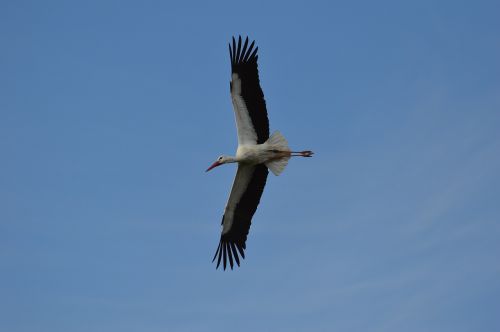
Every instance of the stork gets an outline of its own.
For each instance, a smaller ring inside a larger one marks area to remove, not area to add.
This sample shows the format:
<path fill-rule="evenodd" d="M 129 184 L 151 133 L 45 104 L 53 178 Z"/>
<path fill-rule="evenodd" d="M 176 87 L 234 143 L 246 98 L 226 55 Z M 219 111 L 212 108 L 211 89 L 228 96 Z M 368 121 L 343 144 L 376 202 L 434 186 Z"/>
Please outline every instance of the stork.
<path fill-rule="evenodd" d="M 313 155 L 313 151 L 304 151 L 294 152 L 289 149 L 287 141 L 281 133 L 276 131 L 269 137 L 269 124 L 264 96 L 259 81 L 257 58 L 258 47 L 254 47 L 255 41 L 248 45 L 249 40 L 247 36 L 242 46 L 242 39 L 240 35 L 237 44 L 234 37 L 229 45 L 229 51 L 231 63 L 231 71 L 230 92 L 237 126 L 238 146 L 235 156 L 221 155 L 206 171 L 221 165 L 231 163 L 239 163 L 236 174 L 222 220 L 222 230 L 219 244 L 212 262 L 217 258 L 217 270 L 222 260 L 224 271 L 228 261 L 232 270 L 234 262 L 240 267 L 240 258 L 245 259 L 246 242 L 252 218 L 260 201 L 266 182 L 268 174 L 268 168 L 276 177 L 284 170 L 290 158 L 295 156 L 308 157 Z"/>

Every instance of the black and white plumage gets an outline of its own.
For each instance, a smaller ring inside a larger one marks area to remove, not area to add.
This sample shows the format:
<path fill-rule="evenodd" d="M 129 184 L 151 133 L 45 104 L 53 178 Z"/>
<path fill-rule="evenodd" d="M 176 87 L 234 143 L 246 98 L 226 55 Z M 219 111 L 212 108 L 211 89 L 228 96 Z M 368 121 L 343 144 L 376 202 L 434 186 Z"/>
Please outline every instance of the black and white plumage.
<path fill-rule="evenodd" d="M 258 72 L 258 66 L 257 62 L 258 58 L 258 47 L 254 47 L 253 41 L 248 48 L 248 36 L 241 50 L 241 37 L 239 37 L 237 49 L 236 44 L 233 36 L 232 48 L 229 44 L 229 50 L 231 61 L 231 70 L 232 72 L 230 86 L 231 97 L 235 111 L 238 133 L 238 141 L 239 145 L 250 144 L 263 144 L 269 137 L 269 123 L 265 100 L 260 84 Z M 251 123 L 246 119 L 247 113 L 250 118 Z"/>
<path fill-rule="evenodd" d="M 222 262 L 225 271 L 228 262 L 232 270 L 235 263 L 240 266 L 240 258 L 245 258 L 246 242 L 252 218 L 260 201 L 266 182 L 269 168 L 276 176 L 280 174 L 286 166 L 290 157 L 295 156 L 311 157 L 313 153 L 309 151 L 292 152 L 288 147 L 287 141 L 278 131 L 269 136 L 269 124 L 264 96 L 260 86 L 257 61 L 258 57 L 258 47 L 254 47 L 255 42 L 249 43 L 248 36 L 242 44 L 241 35 L 236 43 L 234 36 L 229 47 L 231 63 L 231 75 L 230 90 L 238 133 L 238 148 L 235 157 L 221 155 L 207 170 L 228 163 L 238 163 L 238 167 L 222 220 L 222 234 L 213 261 L 217 260 L 217 269 Z"/>

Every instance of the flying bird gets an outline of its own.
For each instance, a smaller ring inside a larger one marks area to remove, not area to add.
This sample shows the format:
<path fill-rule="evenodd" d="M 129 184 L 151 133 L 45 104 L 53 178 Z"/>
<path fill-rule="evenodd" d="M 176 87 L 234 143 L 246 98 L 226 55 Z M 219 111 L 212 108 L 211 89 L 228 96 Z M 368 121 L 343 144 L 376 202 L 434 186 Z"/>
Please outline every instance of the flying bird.
<path fill-rule="evenodd" d="M 291 151 L 284 136 L 278 130 L 269 137 L 269 124 L 264 96 L 259 82 L 258 67 L 258 47 L 254 47 L 255 41 L 249 44 L 248 36 L 243 43 L 240 35 L 237 44 L 234 37 L 229 45 L 229 52 L 231 63 L 231 71 L 230 92 L 237 126 L 238 146 L 235 156 L 221 155 L 206 171 L 221 165 L 231 163 L 239 163 L 236 174 L 222 220 L 222 231 L 218 247 L 214 256 L 213 261 L 217 260 L 217 269 L 222 259 L 224 271 L 228 261 L 232 270 L 234 263 L 240 266 L 240 258 L 245 259 L 246 242 L 252 218 L 260 201 L 266 182 L 269 169 L 276 177 L 284 170 L 290 158 L 295 156 L 308 157 L 313 155 L 313 151 Z"/>

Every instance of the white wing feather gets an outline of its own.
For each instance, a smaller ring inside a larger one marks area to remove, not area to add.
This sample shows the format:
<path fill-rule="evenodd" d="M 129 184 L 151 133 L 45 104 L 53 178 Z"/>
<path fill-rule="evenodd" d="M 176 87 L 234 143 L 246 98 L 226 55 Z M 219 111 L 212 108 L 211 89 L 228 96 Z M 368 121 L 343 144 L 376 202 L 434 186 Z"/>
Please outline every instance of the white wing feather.
<path fill-rule="evenodd" d="M 257 144 L 257 136 L 245 102 L 241 95 L 241 80 L 237 74 L 233 72 L 232 76 L 231 87 L 231 95 L 236 122 L 238 139 L 238 144 L 241 145 Z"/>
<path fill-rule="evenodd" d="M 234 212 L 237 204 L 246 190 L 251 180 L 254 170 L 254 166 L 250 165 L 243 164 L 239 164 L 226 207 L 225 209 L 223 226 L 222 233 L 223 234 L 227 233 L 231 228 L 233 223 L 234 216 Z"/>

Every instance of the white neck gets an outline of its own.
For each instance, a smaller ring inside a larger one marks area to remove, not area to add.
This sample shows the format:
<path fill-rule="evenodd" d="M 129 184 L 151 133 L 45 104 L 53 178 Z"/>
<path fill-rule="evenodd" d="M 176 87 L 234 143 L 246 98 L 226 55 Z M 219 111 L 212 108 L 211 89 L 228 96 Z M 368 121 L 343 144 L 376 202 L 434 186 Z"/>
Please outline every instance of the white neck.
<path fill-rule="evenodd" d="M 237 162 L 237 158 L 232 156 L 226 156 L 225 159 L 225 163 L 233 163 Z"/>

